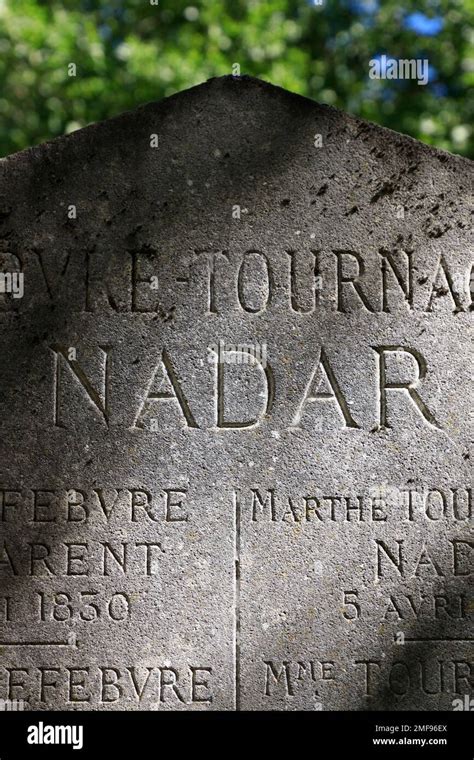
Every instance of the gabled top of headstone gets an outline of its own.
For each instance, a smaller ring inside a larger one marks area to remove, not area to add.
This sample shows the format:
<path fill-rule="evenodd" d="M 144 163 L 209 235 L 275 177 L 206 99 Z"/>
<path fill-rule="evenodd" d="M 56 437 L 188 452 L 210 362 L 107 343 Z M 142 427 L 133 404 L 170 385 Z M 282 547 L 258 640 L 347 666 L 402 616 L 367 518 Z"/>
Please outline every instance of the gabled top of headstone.
<path fill-rule="evenodd" d="M 472 190 L 472 166 L 468 160 L 424 145 L 417 141 L 251 77 L 226 77 L 214 79 L 156 103 L 150 104 L 13 155 L 1 162 L 1 218 L 5 224 L 32 224 L 28 217 L 29 200 L 45 207 L 36 213 L 35 230 L 46 229 L 58 212 L 57 205 L 77 202 L 78 210 L 113 227 L 117 235 L 129 214 L 149 220 L 157 218 L 179 224 L 175 216 L 193 208 L 196 214 L 215 214 L 215 203 L 240 203 L 247 207 L 248 219 L 256 218 L 280 204 L 281 218 L 293 217 L 298 211 L 317 214 L 319 222 L 354 226 L 369 214 L 375 229 L 366 229 L 367 219 L 363 223 L 365 235 L 375 234 L 381 211 L 403 206 L 411 213 L 410 227 L 433 239 L 465 227 L 467 222 L 461 199 Z"/>

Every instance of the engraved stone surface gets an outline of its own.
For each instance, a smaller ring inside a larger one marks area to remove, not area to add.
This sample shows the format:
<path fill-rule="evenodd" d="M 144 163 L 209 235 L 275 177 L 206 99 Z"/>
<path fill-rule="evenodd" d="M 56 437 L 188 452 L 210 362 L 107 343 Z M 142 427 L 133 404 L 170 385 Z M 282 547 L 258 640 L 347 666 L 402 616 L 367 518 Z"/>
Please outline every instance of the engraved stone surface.
<path fill-rule="evenodd" d="M 1 326 L 0 397 L 0 698 L 25 701 L 29 709 L 276 710 L 453 710 L 472 692 L 472 455 L 469 445 L 472 398 L 471 224 L 472 164 L 254 79 L 225 77 L 18 154 L 0 162 Z"/>

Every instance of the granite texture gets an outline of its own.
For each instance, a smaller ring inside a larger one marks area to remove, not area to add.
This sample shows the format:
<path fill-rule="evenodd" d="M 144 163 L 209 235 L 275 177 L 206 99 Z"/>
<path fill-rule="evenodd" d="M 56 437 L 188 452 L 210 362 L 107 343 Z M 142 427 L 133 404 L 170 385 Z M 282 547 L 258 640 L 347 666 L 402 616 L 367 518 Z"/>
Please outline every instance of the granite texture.
<path fill-rule="evenodd" d="M 472 259 L 472 163 L 254 79 L 224 77 L 0 161 L 0 271 L 24 274 L 24 297 L 1 293 L 0 430 L 0 699 L 25 700 L 29 709 L 276 710 L 452 710 L 473 691 L 472 574 L 472 316 L 470 286 Z"/>

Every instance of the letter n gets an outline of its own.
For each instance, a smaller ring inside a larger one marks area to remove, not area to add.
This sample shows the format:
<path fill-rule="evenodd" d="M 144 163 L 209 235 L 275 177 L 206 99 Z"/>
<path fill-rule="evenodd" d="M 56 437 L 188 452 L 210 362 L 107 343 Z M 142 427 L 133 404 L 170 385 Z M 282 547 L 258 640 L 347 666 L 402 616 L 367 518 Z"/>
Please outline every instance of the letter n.
<path fill-rule="evenodd" d="M 398 549 L 396 554 L 382 539 L 375 539 L 377 559 L 377 563 L 376 578 L 379 579 L 384 575 L 383 568 L 383 561 L 384 557 L 389 560 L 392 566 L 395 567 L 401 577 L 404 577 L 405 570 L 403 550 L 403 540 L 394 539 Z"/>
<path fill-rule="evenodd" d="M 70 359 L 68 355 L 68 349 L 57 344 L 50 347 L 55 356 L 54 403 L 54 426 L 64 428 L 65 426 L 61 421 L 61 401 L 62 365 L 65 362 L 74 377 L 85 392 L 88 399 L 99 412 L 107 427 L 109 426 L 108 395 L 109 373 L 109 353 L 112 347 L 104 346 L 99 346 L 104 358 L 102 388 L 99 392 L 92 384 L 81 365 L 75 360 Z"/>

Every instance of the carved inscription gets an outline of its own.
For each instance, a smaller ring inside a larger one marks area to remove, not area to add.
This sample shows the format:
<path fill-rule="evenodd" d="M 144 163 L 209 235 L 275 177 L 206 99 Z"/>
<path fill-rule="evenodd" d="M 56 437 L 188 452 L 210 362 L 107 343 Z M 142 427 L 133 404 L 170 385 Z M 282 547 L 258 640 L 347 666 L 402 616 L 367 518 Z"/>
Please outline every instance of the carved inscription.
<path fill-rule="evenodd" d="M 468 162 L 247 78 L 231 76 L 1 161 L 0 195 L 8 200 L 8 214 L 0 214 L 0 257 L 6 285 L 0 301 L 0 699 L 26 703 L 31 709 L 116 710 L 452 710 L 473 696 L 473 524 L 471 424 L 473 273 L 469 201 L 472 183 Z"/>

